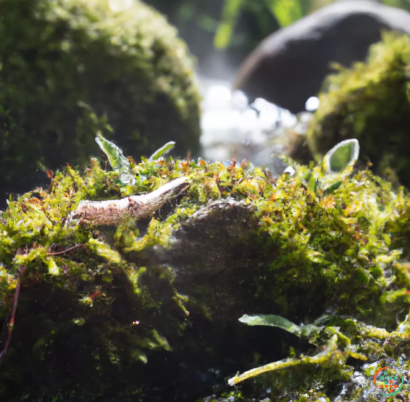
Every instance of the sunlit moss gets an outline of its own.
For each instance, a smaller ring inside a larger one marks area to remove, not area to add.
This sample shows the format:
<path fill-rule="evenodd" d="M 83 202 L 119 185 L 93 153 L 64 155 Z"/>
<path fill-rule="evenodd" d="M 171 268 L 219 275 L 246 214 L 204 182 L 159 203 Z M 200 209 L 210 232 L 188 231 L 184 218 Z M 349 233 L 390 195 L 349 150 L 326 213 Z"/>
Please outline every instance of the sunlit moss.
<path fill-rule="evenodd" d="M 371 162 L 376 172 L 383 175 L 393 181 L 399 180 L 402 184 L 409 185 L 410 169 L 408 157 L 410 150 L 409 130 L 410 124 L 410 105 L 408 76 L 410 67 L 410 43 L 407 35 L 403 36 L 392 33 L 386 33 L 383 37 L 383 41 L 371 47 L 367 63 L 356 63 L 352 69 L 342 69 L 339 73 L 329 77 L 328 92 L 320 94 L 320 106 L 313 118 L 308 134 L 309 147 L 319 160 L 334 144 L 346 139 L 357 138 L 361 146 L 361 158 L 364 163 Z"/>
<path fill-rule="evenodd" d="M 83 175 L 70 167 L 56 173 L 47 190 L 38 189 L 10 203 L 0 220 L 0 282 L 1 312 L 6 322 L 21 267 L 26 267 L 11 345 L 2 363 L 7 369 L 0 372 L 0 396 L 8 400 L 18 400 L 28 393 L 34 398 L 60 394 L 68 401 L 76 401 L 79 397 L 115 395 L 144 395 L 158 386 L 155 376 L 144 375 L 161 350 L 176 364 L 191 353 L 202 359 L 214 348 L 223 360 L 223 344 L 218 337 L 210 337 L 194 324 L 202 320 L 211 334 L 256 308 L 285 317 L 293 322 L 308 324 L 325 314 L 331 319 L 315 323 L 322 330 L 304 333 L 317 352 L 325 350 L 324 358 L 316 360 L 312 353 L 294 367 L 283 368 L 263 380 L 264 385 L 271 387 L 273 400 L 285 400 L 292 390 L 295 400 L 317 400 L 352 378 L 354 368 L 348 364 L 347 357 L 379 364 L 384 358 L 398 359 L 406 351 L 407 322 L 403 317 L 409 310 L 410 277 L 404 260 L 408 252 L 408 228 L 410 216 L 410 199 L 404 190 L 394 192 L 391 185 L 366 170 L 359 171 L 352 164 L 339 173 L 331 173 L 321 166 L 311 167 L 294 165 L 295 172 L 274 178 L 268 172 L 247 163 L 210 163 L 162 158 L 129 165 L 136 179 L 126 185 L 119 180 L 121 173 L 102 169 L 96 160 Z M 117 227 L 95 227 L 71 221 L 70 216 L 81 200 L 103 200 L 150 192 L 178 177 L 188 177 L 187 188 L 148 219 L 136 223 L 126 219 Z M 238 353 L 246 353 L 252 346 L 238 341 Z M 166 365 L 166 359 L 160 359 L 156 371 Z M 172 382 L 174 373 L 171 365 L 167 379 Z M 401 317 L 403 327 L 397 328 L 397 317 Z M 302 357 L 293 351 L 292 362 Z"/>

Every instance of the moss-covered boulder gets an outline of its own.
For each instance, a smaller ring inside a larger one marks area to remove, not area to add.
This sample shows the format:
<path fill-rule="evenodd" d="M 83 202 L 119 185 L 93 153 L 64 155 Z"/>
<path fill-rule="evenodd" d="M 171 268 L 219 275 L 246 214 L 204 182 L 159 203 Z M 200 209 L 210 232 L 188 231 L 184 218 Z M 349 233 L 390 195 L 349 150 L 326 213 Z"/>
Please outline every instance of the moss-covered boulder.
<path fill-rule="evenodd" d="M 365 387 L 354 387 L 354 369 L 364 372 L 363 363 L 370 363 L 377 367 L 388 359 L 408 371 L 408 326 L 410 275 L 405 260 L 409 250 L 410 198 L 404 190 L 393 192 L 390 185 L 367 170 L 359 171 L 353 165 L 358 153 L 343 145 L 340 159 L 326 158 L 324 166 L 295 166 L 279 177 L 245 162 L 224 164 L 159 158 L 134 165 L 116 147 L 100 137 L 99 142 L 115 169 L 106 172 L 95 159 L 84 175 L 69 167 L 57 173 L 46 190 L 36 190 L 11 203 L 0 219 L 0 310 L 3 323 L 0 362 L 0 397 L 9 401 L 36 400 L 87 401 L 195 401 L 210 394 L 223 395 L 232 391 L 230 384 L 240 383 L 231 400 L 312 400 L 337 397 L 347 383 L 357 395 L 365 395 Z M 243 315 L 271 315 L 272 328 L 251 328 Z M 340 163 L 346 155 L 354 155 L 347 167 Z M 236 372 L 254 369 L 251 375 L 235 376 Z M 353 400 L 352 393 L 346 393 L 345 401 Z"/>
<path fill-rule="evenodd" d="M 189 150 L 195 152 L 199 145 L 199 94 L 194 81 L 191 61 L 184 43 L 177 38 L 176 31 L 161 15 L 139 1 L 91 0 L 1 0 L 0 46 L 0 193 L 3 200 L 5 192 L 25 192 L 48 179 L 37 162 L 49 169 L 55 169 L 67 162 L 85 167 L 89 157 L 94 151 L 94 137 L 98 129 L 121 141 L 125 149 L 136 155 L 148 155 L 166 141 L 174 140 L 178 142 L 177 154 L 185 154 Z"/>
<path fill-rule="evenodd" d="M 376 172 L 406 185 L 410 185 L 410 136 L 410 85 L 408 80 L 410 68 L 410 44 L 408 36 L 401 36 L 397 34 L 389 33 L 384 35 L 383 41 L 372 46 L 367 63 L 356 63 L 352 69 L 343 69 L 337 74 L 329 77 L 329 91 L 320 95 L 320 106 L 313 119 L 308 134 L 309 147 L 319 160 L 333 145 L 343 140 L 353 138 L 359 139 L 361 146 L 361 158 L 363 162 L 371 161 Z"/>

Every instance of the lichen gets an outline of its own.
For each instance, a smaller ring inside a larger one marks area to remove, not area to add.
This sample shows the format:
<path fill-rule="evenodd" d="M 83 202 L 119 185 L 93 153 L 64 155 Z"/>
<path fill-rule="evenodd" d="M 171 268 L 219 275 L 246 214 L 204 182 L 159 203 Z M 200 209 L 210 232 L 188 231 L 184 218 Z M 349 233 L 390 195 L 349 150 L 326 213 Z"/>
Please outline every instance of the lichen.
<path fill-rule="evenodd" d="M 329 76 L 327 84 L 327 91 L 320 95 L 320 106 L 313 118 L 308 133 L 309 148 L 318 160 L 333 146 L 343 140 L 357 138 L 361 146 L 361 158 L 364 163 L 372 162 L 374 172 L 384 176 L 394 182 L 409 185 L 410 168 L 407 156 L 410 150 L 410 143 L 408 137 L 408 128 L 410 124 L 410 109 L 408 76 L 410 65 L 410 43 L 407 35 L 400 35 L 396 33 L 384 33 L 382 42 L 372 46 L 366 63 L 355 63 L 352 68 L 340 68 L 339 73 Z"/>
<path fill-rule="evenodd" d="M 302 331 L 309 344 L 290 349 L 289 339 L 277 333 L 287 352 L 276 352 L 276 370 L 255 379 L 237 395 L 237 400 L 250 400 L 266 395 L 274 401 L 332 399 L 347 383 L 349 399 L 359 401 L 367 388 L 353 384 L 354 371 L 362 370 L 363 360 L 375 367 L 390 359 L 406 371 L 408 363 L 399 359 L 407 353 L 410 276 L 406 261 L 409 249 L 410 198 L 405 190 L 394 191 L 391 185 L 368 170 L 359 170 L 351 163 L 338 173 L 321 166 L 300 166 L 290 160 L 293 169 L 275 178 L 267 171 L 244 162 L 215 163 L 168 158 L 144 159 L 141 163 L 128 165 L 135 179 L 125 184 L 118 179 L 124 172 L 104 170 L 95 159 L 83 174 L 68 166 L 55 174 L 47 189 L 37 189 L 10 203 L 0 220 L 0 282 L 1 312 L 6 330 L 16 285 L 22 283 L 11 342 L 1 362 L 7 369 L 0 372 L 0 396 L 6 400 L 20 400 L 27 394 L 31 399 L 59 396 L 65 401 L 92 400 L 122 396 L 153 400 L 163 388 L 169 401 L 180 400 L 184 382 L 194 381 L 194 374 L 215 367 L 221 371 L 217 392 L 231 392 L 223 376 L 229 377 L 249 366 L 248 360 L 260 349 L 251 343 L 253 329 L 237 322 L 243 314 L 274 314 L 298 325 L 313 325 L 313 331 Z M 82 201 L 111 200 L 150 193 L 181 177 L 188 185 L 149 217 L 136 221 L 126 217 L 118 226 L 104 226 L 70 219 Z M 168 390 L 179 384 L 173 394 Z"/>

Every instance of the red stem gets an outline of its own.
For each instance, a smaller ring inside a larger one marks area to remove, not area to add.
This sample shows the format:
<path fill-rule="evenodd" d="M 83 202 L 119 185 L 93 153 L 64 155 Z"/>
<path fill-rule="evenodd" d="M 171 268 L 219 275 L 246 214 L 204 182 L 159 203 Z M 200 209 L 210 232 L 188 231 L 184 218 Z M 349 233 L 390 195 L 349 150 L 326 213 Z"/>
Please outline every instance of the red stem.
<path fill-rule="evenodd" d="M 8 326 L 8 333 L 6 342 L 5 346 L 3 350 L 0 354 L 0 363 L 7 352 L 10 344 L 11 343 L 11 339 L 14 326 L 15 319 L 20 291 L 21 285 L 21 278 L 23 275 L 27 267 L 26 266 L 22 266 L 18 274 L 18 280 L 17 284 L 13 298 L 13 302 L 12 306 L 11 317 Z"/>
<path fill-rule="evenodd" d="M 48 256 L 54 256 L 63 254 L 71 251 L 76 249 L 84 247 L 84 245 L 82 244 L 78 244 L 62 251 L 58 252 L 51 253 L 47 253 Z"/>

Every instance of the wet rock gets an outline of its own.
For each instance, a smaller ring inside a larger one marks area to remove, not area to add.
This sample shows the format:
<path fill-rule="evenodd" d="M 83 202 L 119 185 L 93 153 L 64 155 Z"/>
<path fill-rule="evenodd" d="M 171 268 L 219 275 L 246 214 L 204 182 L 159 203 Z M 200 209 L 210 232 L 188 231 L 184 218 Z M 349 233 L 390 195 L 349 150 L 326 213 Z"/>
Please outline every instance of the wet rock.
<path fill-rule="evenodd" d="M 304 110 L 306 100 L 318 92 L 326 75 L 331 72 L 330 62 L 336 62 L 348 67 L 355 61 L 364 61 L 370 45 L 380 40 L 382 30 L 396 30 L 410 34 L 410 14 L 406 11 L 367 1 L 345 1 L 326 7 L 286 28 L 276 32 L 263 41 L 260 45 L 247 59 L 241 67 L 235 81 L 235 88 L 244 90 L 250 97 L 262 97 L 274 103 L 295 113 Z"/>

